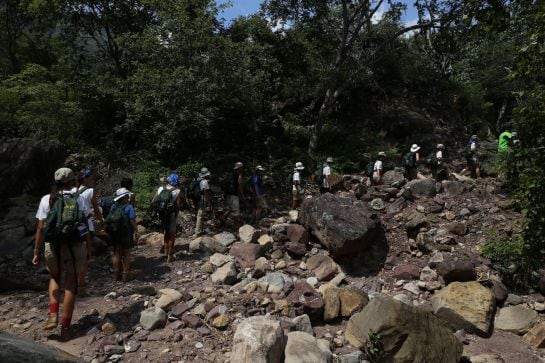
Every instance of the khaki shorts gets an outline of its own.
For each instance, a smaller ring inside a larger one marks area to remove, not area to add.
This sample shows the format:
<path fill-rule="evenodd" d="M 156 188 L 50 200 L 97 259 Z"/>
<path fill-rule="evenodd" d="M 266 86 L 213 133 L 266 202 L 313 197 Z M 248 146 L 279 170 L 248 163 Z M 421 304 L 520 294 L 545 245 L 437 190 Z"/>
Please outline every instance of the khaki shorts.
<path fill-rule="evenodd" d="M 294 201 L 299 201 L 303 199 L 303 191 L 301 187 L 296 187 L 292 188 L 292 196 Z"/>
<path fill-rule="evenodd" d="M 226 201 L 227 207 L 231 212 L 233 216 L 238 216 L 240 213 L 240 204 L 239 197 L 235 195 L 227 195 Z"/>
<path fill-rule="evenodd" d="M 255 199 L 255 204 L 256 208 L 265 209 L 267 208 L 267 202 L 264 196 L 257 196 Z"/>
<path fill-rule="evenodd" d="M 60 251 L 60 265 L 56 253 L 52 248 L 50 243 L 46 242 L 45 245 L 45 263 L 47 268 L 51 275 L 60 275 L 59 267 L 64 271 L 71 274 L 84 272 L 86 259 L 87 259 L 87 248 L 85 242 L 79 242 L 71 246 L 72 251 L 75 261 L 73 261 L 69 246 L 65 245 L 62 245 Z M 75 266 L 76 271 L 73 270 Z"/>

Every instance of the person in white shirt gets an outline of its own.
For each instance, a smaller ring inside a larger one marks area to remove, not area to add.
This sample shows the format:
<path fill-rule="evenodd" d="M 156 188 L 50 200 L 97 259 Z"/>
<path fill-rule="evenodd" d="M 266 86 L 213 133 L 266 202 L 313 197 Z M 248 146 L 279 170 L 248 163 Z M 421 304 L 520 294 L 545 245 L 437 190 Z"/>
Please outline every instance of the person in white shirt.
<path fill-rule="evenodd" d="M 323 179 L 322 184 L 320 190 L 321 194 L 327 193 L 331 191 L 331 164 L 333 164 L 333 159 L 332 157 L 328 157 L 322 169 L 322 173 Z"/>
<path fill-rule="evenodd" d="M 383 152 L 379 152 L 378 154 L 378 158 L 375 163 L 373 169 L 373 183 L 376 185 L 380 185 L 382 180 L 383 172 L 383 163 L 387 155 Z"/>
<path fill-rule="evenodd" d="M 209 179 L 211 175 L 210 171 L 204 166 L 199 173 L 199 185 L 201 193 L 201 197 L 197 207 L 198 209 L 197 214 L 197 218 L 195 230 L 193 237 L 196 237 L 203 234 L 203 225 L 206 209 L 212 212 L 212 201 L 210 193 Z"/>
<path fill-rule="evenodd" d="M 167 215 L 161 215 L 161 229 L 164 236 L 164 243 L 161 249 L 161 253 L 166 253 L 167 257 L 167 262 L 171 262 L 174 261 L 174 246 L 177 229 L 177 216 L 181 206 L 180 189 L 177 187 L 179 183 L 179 176 L 173 172 L 166 179 L 167 185 L 159 187 L 152 199 L 152 204 L 164 190 L 170 191 L 171 195 L 171 201 L 174 208 L 172 212 Z"/>
<path fill-rule="evenodd" d="M 70 338 L 71 332 L 70 327 L 76 298 L 77 286 L 77 275 L 83 271 L 85 264 L 85 260 L 89 258 L 91 240 L 86 217 L 89 213 L 81 196 L 77 197 L 76 204 L 82 215 L 82 223 L 78 228 L 81 234 L 85 237 L 85 241 L 75 241 L 70 244 L 52 245 L 52 241 L 44 241 L 44 231 L 49 212 L 59 198 L 66 198 L 73 195 L 72 189 L 75 185 L 76 179 L 72 170 L 68 168 L 60 168 L 55 173 L 56 190 L 42 198 L 36 215 L 37 224 L 34 253 L 32 261 L 34 266 L 39 265 L 42 247 L 45 247 L 45 264 L 50 274 L 49 287 L 49 316 L 43 327 L 44 330 L 51 330 L 57 328 L 60 299 L 61 276 L 65 276 L 64 286 L 63 313 L 61 323 L 61 339 L 66 340 Z"/>
<path fill-rule="evenodd" d="M 304 169 L 302 162 L 297 162 L 294 169 L 292 179 L 292 210 L 296 209 L 300 206 L 303 196 L 302 180 L 301 173 Z"/>

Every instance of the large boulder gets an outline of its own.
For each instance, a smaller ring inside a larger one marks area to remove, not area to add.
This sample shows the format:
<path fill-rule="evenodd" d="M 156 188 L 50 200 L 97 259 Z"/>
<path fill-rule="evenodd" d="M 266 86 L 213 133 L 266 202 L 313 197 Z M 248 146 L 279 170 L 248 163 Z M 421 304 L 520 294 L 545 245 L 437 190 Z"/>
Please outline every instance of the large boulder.
<path fill-rule="evenodd" d="M 78 362 L 81 360 L 66 352 L 49 346 L 42 345 L 33 341 L 13 336 L 7 333 L 0 331 L 0 361 L 8 363 L 11 362 L 40 362 L 47 363 L 70 362 Z"/>
<path fill-rule="evenodd" d="M 476 279 L 475 265 L 472 261 L 466 260 L 460 260 L 456 261 L 452 260 L 448 260 L 437 264 L 437 270 L 438 274 L 442 277 L 446 284 L 456 281 L 461 282 L 472 281 Z"/>
<path fill-rule="evenodd" d="M 517 305 L 515 306 L 510 306 L 500 309 L 499 313 L 495 321 L 495 327 L 500 330 L 507 331 L 517 334 L 523 334 L 527 333 L 537 320 L 538 316 L 537 312 L 522 305 Z"/>
<path fill-rule="evenodd" d="M 0 200 L 4 200 L 7 198 L 24 194 L 29 194 L 37 196 L 45 194 L 44 191 L 49 191 L 52 178 L 55 170 L 62 166 L 66 155 L 63 144 L 57 141 L 49 140 L 17 139 L 3 139 L 0 143 L 0 186 Z"/>
<path fill-rule="evenodd" d="M 465 186 L 463 183 L 456 181 L 443 181 L 442 184 L 442 188 L 444 192 L 450 196 L 458 196 L 464 193 L 465 191 Z"/>
<path fill-rule="evenodd" d="M 317 363 L 315 362 L 328 363 L 333 362 L 333 356 L 331 352 L 325 344 L 315 338 L 311 335 L 304 332 L 296 331 L 287 334 L 287 342 L 285 350 L 285 363 Z"/>
<path fill-rule="evenodd" d="M 385 259 L 388 249 L 379 217 L 369 209 L 365 202 L 347 198 L 337 197 L 329 192 L 318 197 L 306 199 L 301 208 L 299 219 L 303 226 L 309 229 L 328 250 L 333 258 L 348 258 L 353 260 L 358 259 L 358 265 L 363 265 L 369 269 L 376 269 Z"/>
<path fill-rule="evenodd" d="M 329 280 L 334 277 L 337 272 L 337 266 L 333 259 L 328 256 L 319 254 L 311 257 L 307 260 L 306 264 L 308 269 L 312 271 L 318 280 L 322 281 L 325 280 Z"/>
<path fill-rule="evenodd" d="M 238 264 L 243 268 L 249 268 L 254 267 L 256 261 L 261 255 L 262 250 L 260 245 L 258 244 L 240 242 L 233 244 L 229 252 L 230 255 L 234 257 Z"/>
<path fill-rule="evenodd" d="M 230 357 L 232 362 L 243 363 L 280 363 L 281 361 L 284 349 L 284 337 L 282 329 L 279 322 L 268 319 L 262 316 L 256 316 L 245 319 L 238 325 L 233 338 L 233 349 Z"/>
<path fill-rule="evenodd" d="M 405 179 L 404 174 L 402 169 L 396 169 L 394 170 L 390 170 L 385 172 L 382 178 L 382 183 L 385 185 L 393 185 L 397 187 L 402 186 L 405 181 Z"/>
<path fill-rule="evenodd" d="M 490 335 L 492 318 L 495 307 L 495 297 L 491 289 L 486 288 L 476 281 L 471 282 L 454 282 L 450 284 L 445 288 L 436 293 L 431 300 L 434 313 L 449 326 L 454 330 L 464 329 L 465 331 L 486 337 Z"/>
<path fill-rule="evenodd" d="M 356 347 L 361 348 L 369 344 L 369 336 L 373 332 L 381 336 L 381 341 L 383 350 L 379 361 L 386 363 L 412 363 L 429 362 L 458 363 L 462 355 L 462 345 L 448 329 L 433 315 L 421 309 L 407 305 L 393 299 L 377 295 L 361 312 L 351 316 L 346 329 L 345 336 L 349 343 Z"/>
<path fill-rule="evenodd" d="M 433 179 L 418 179 L 410 181 L 403 187 L 410 190 L 413 196 L 428 197 L 433 197 L 437 194 L 436 185 L 436 181 Z"/>

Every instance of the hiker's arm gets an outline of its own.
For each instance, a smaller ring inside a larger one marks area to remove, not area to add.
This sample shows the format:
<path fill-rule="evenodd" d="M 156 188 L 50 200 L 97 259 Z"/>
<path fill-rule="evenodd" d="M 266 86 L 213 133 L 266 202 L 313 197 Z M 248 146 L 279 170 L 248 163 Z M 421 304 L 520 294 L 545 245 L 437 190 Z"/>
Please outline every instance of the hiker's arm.
<path fill-rule="evenodd" d="M 136 207 L 136 200 L 134 192 L 133 194 L 131 194 L 130 200 L 130 204 L 132 204 L 135 209 Z"/>
<path fill-rule="evenodd" d="M 88 220 L 85 216 L 84 219 L 84 221 L 87 228 L 88 233 L 86 235 L 87 256 L 87 259 L 90 259 L 92 255 L 92 237 L 91 232 L 89 229 L 89 225 Z"/>
<path fill-rule="evenodd" d="M 245 199 L 244 186 L 243 187 L 244 181 L 241 175 L 239 175 L 238 178 L 238 191 L 239 195 L 243 200 Z"/>
<path fill-rule="evenodd" d="M 104 222 L 104 219 L 99 207 L 97 198 L 96 194 L 93 194 L 93 196 L 91 202 L 93 208 L 95 219 L 102 223 Z"/>
<path fill-rule="evenodd" d="M 136 219 L 132 219 L 130 222 L 133 228 L 134 240 L 136 242 L 137 242 L 139 237 L 138 231 L 138 227 L 136 221 Z"/>
<path fill-rule="evenodd" d="M 32 264 L 36 266 L 39 262 L 40 258 L 40 254 L 42 247 L 43 243 L 42 238 L 42 234 L 44 226 L 44 221 L 42 220 L 37 220 L 37 224 L 35 236 L 34 254 L 33 255 Z"/>
<path fill-rule="evenodd" d="M 416 155 L 416 161 L 417 163 L 420 162 L 420 153 L 417 152 Z"/>

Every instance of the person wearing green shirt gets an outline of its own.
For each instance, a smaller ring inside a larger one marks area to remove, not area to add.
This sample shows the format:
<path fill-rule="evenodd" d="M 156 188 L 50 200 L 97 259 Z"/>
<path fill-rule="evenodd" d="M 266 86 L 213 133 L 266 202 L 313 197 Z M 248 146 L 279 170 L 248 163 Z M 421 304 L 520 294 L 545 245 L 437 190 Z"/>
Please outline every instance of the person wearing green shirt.
<path fill-rule="evenodd" d="M 509 130 L 505 130 L 505 131 L 501 133 L 499 137 L 498 148 L 498 152 L 504 152 L 509 150 L 510 148 L 510 143 L 512 138 L 512 134 Z"/>

